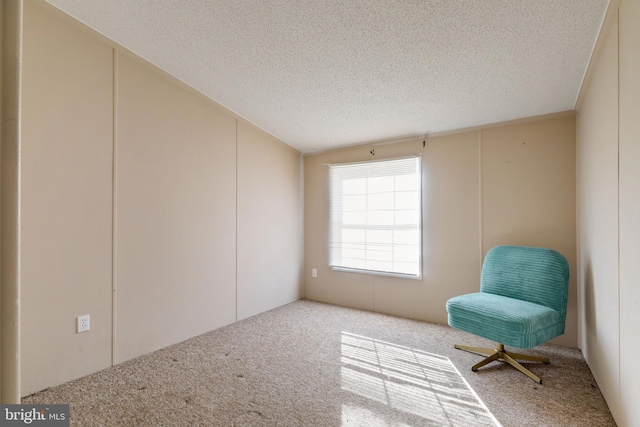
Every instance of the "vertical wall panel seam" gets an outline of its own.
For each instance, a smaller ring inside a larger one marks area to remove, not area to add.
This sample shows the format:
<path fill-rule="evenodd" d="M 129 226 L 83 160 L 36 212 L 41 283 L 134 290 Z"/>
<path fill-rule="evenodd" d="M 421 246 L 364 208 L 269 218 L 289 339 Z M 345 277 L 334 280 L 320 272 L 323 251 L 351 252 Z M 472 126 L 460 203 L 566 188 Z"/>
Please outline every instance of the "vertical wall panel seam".
<path fill-rule="evenodd" d="M 618 359 L 618 379 L 617 383 L 618 393 L 617 392 L 618 407 L 622 413 L 621 380 L 622 382 L 621 346 L 621 301 L 620 254 L 620 165 L 620 93 L 620 40 L 620 4 L 618 4 L 617 17 L 618 22 L 617 29 L 617 82 L 617 118 L 618 120 L 617 127 L 617 205 L 617 268 L 618 272 L 617 277 L 618 294 L 617 309 L 618 315 L 617 321 L 618 325 L 618 347 L 617 351 Z"/>
<path fill-rule="evenodd" d="M 112 366 L 117 363 L 117 355 L 116 351 L 117 343 L 117 332 L 116 328 L 117 324 L 117 176 L 118 120 L 117 122 L 118 106 L 118 99 L 117 95 L 118 87 L 118 53 L 116 49 L 112 49 L 113 60 L 112 67 L 112 77 L 113 81 L 112 88 L 112 294 L 112 351 L 111 358 Z"/>
<path fill-rule="evenodd" d="M 300 278 L 298 281 L 298 294 L 304 300 L 306 296 L 306 278 L 305 274 L 306 268 L 305 239 L 305 215 L 304 213 L 305 201 L 304 197 L 305 193 L 305 178 L 304 157 L 302 153 L 299 153 L 299 188 L 300 192 L 298 210 L 299 208 L 299 218 L 300 222 L 299 227 L 300 239 L 299 254 L 301 257 L 301 269 L 299 263 L 299 272 L 302 282 L 302 286 L 300 289 Z"/>
<path fill-rule="evenodd" d="M 238 221 L 239 216 L 238 213 L 238 187 L 239 189 L 238 180 L 239 175 L 238 170 L 239 170 L 238 139 L 239 121 L 237 118 L 235 121 L 235 166 L 236 164 L 235 173 L 235 321 L 238 322 L 238 288 L 239 284 L 238 273 L 238 247 L 239 243 L 238 238 L 238 230 L 239 226 Z"/>
<path fill-rule="evenodd" d="M 24 31 L 24 2 L 20 0 L 18 12 L 17 46 L 18 56 L 16 63 L 17 106 L 16 160 L 16 238 L 15 242 L 16 248 L 16 266 L 15 289 L 17 301 L 16 308 L 16 384 L 18 403 L 20 402 L 21 394 L 22 368 L 21 337 L 21 225 L 21 175 L 22 121 L 22 69 L 23 53 Z"/>
<path fill-rule="evenodd" d="M 478 186 L 479 196 L 478 200 L 479 220 L 479 249 L 480 271 L 482 267 L 484 247 L 483 238 L 483 181 L 482 177 L 483 173 L 483 158 L 482 154 L 483 146 L 483 131 L 479 129 L 478 134 L 478 169 L 479 177 Z"/>
<path fill-rule="evenodd" d="M 576 130 L 575 167 L 575 175 L 576 213 L 575 217 L 576 225 L 576 237 L 575 241 L 576 249 L 576 287 L 577 309 L 577 345 L 584 357 L 582 350 L 582 318 L 583 308 L 580 302 L 582 297 L 581 285 L 582 281 L 581 264 L 581 250 L 580 239 L 581 235 L 580 206 L 580 159 L 580 112 L 576 111 L 576 119 L 575 126 Z"/>

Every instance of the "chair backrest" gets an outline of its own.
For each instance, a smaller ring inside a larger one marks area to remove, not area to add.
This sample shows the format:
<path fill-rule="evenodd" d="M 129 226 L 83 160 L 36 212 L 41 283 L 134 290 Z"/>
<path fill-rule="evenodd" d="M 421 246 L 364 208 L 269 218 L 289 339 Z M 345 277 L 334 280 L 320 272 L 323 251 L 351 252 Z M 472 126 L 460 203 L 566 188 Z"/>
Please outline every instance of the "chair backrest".
<path fill-rule="evenodd" d="M 569 268 L 566 258 L 559 253 L 551 249 L 516 246 L 498 246 L 491 249 L 486 255 L 483 265 L 481 279 L 481 291 L 527 301 L 549 307 L 559 312 L 563 319 L 566 315 L 568 292 Z"/>

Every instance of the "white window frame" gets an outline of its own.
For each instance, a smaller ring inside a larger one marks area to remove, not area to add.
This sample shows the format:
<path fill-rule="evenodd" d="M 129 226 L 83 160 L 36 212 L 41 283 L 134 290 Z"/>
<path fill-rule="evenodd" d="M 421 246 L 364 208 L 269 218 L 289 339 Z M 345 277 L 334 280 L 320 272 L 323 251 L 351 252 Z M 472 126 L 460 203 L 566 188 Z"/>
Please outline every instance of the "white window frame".
<path fill-rule="evenodd" d="M 415 279 L 422 279 L 422 172 L 420 156 L 405 157 L 354 163 L 329 164 L 329 204 L 330 208 L 329 223 L 329 265 L 332 270 Z M 358 221 L 364 221 L 364 224 L 351 222 L 344 216 L 350 212 L 345 208 L 346 200 L 343 190 L 347 179 L 351 180 L 366 179 L 366 189 L 364 193 L 350 194 L 366 198 L 366 207 L 364 216 L 362 209 L 358 210 Z M 391 231 L 392 241 L 389 245 L 392 259 L 378 262 L 370 258 L 378 249 L 378 255 L 389 256 L 389 250 L 379 251 L 382 246 L 378 243 L 369 243 L 368 236 L 361 242 L 344 242 L 344 230 L 363 231 L 365 236 L 374 231 Z M 370 179 L 393 176 L 393 190 L 385 192 L 387 198 L 392 194 L 394 206 L 389 209 L 380 209 L 370 208 L 371 197 L 381 193 L 370 192 L 369 185 Z M 412 167 L 416 170 L 414 190 L 398 189 L 400 185 L 398 178 L 406 174 L 394 175 L 394 169 Z M 393 212 L 394 224 L 375 225 L 375 214 Z M 401 251 L 402 246 L 418 252 L 410 254 L 411 262 L 395 261 L 396 251 Z M 404 224 L 398 219 L 402 212 L 411 212 L 416 209 L 417 224 L 410 223 Z M 413 210 L 397 209 L 399 197 L 403 195 L 409 196 Z M 401 235 L 395 231 L 403 231 L 415 240 L 408 245 L 396 241 L 396 236 Z M 348 250 L 362 254 L 362 258 L 349 258 L 350 262 L 345 261 L 343 253 Z M 366 266 L 391 262 L 391 269 L 371 268 Z M 365 266 L 353 267 L 359 263 Z M 406 267 L 410 265 L 411 273 Z"/>

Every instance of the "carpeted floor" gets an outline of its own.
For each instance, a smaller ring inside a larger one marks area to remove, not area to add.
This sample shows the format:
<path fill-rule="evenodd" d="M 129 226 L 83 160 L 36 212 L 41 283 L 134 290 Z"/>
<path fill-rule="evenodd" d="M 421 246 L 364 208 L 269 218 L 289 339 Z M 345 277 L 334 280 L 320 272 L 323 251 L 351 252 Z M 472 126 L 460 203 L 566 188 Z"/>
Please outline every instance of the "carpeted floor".
<path fill-rule="evenodd" d="M 474 373 L 469 369 L 481 356 L 453 349 L 454 343 L 491 347 L 490 342 L 447 327 L 309 301 L 301 300 L 57 387 L 24 398 L 23 403 L 39 404 L 70 403 L 72 426 L 317 426 L 413 427 L 418 426 L 594 426 L 603 427 L 615 425 L 607 406 L 579 350 L 546 345 L 528 352 L 551 358 L 551 364 L 525 364 L 544 381 L 540 386 L 510 366 L 497 361 Z"/>

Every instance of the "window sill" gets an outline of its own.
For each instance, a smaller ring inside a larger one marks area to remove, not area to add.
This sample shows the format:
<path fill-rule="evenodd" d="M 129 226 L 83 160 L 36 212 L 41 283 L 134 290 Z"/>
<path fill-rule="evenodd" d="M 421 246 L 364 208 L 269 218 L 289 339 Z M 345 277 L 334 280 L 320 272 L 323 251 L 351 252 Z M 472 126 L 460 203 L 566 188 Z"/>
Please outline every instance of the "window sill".
<path fill-rule="evenodd" d="M 386 272 L 370 270 L 350 268 L 333 266 L 330 266 L 331 270 L 336 271 L 354 273 L 364 274 L 371 275 L 382 276 L 415 280 L 422 280 L 422 274 L 416 275 L 402 274 L 400 273 Z"/>

